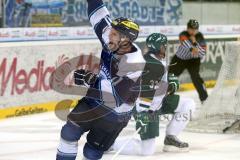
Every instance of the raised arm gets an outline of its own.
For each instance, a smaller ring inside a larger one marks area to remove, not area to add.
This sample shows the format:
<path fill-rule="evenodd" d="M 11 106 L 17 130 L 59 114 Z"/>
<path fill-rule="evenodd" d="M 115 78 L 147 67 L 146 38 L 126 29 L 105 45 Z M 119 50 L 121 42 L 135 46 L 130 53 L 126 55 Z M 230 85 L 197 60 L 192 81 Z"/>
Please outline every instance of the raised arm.
<path fill-rule="evenodd" d="M 193 44 L 186 35 L 182 34 L 180 34 L 179 38 L 181 45 L 180 44 L 179 49 L 184 56 L 184 53 L 192 52 L 193 48 L 197 48 L 198 50 L 198 54 L 197 56 L 201 58 L 204 56 L 205 56 L 206 52 L 206 45 L 203 35 L 200 42 L 196 42 Z"/>
<path fill-rule="evenodd" d="M 92 25 L 95 32 L 97 36 L 103 45 L 105 45 L 106 42 L 108 37 L 107 32 L 107 28 L 111 26 L 111 21 L 110 17 L 109 12 L 104 4 L 102 0 L 87 0 L 88 4 L 88 14 L 91 25 Z"/>
<path fill-rule="evenodd" d="M 199 57 L 201 58 L 205 56 L 206 54 L 206 41 L 203 35 L 201 34 L 200 33 L 200 38 L 199 42 L 197 42 L 195 46 L 198 48 L 199 52 Z"/>
<path fill-rule="evenodd" d="M 190 41 L 188 37 L 186 35 L 182 34 L 179 35 L 179 40 L 181 44 L 180 47 L 183 51 L 189 52 L 191 49 L 192 47 L 193 49 L 193 46 Z"/>

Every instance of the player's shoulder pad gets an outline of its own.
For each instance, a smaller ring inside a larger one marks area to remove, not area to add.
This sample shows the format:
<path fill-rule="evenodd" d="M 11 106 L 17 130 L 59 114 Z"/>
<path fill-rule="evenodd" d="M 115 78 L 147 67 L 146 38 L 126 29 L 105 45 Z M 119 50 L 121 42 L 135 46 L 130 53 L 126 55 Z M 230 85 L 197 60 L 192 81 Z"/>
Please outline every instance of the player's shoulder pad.
<path fill-rule="evenodd" d="M 142 53 L 141 49 L 135 44 L 133 44 L 136 49 L 136 51 L 131 53 L 125 54 L 127 63 L 145 63 L 145 60 Z"/>
<path fill-rule="evenodd" d="M 130 79 L 134 79 L 138 78 L 142 75 L 146 62 L 143 56 L 141 49 L 135 44 L 133 44 L 137 51 L 123 55 L 119 64 L 119 70 L 118 75 L 122 76 L 126 76 L 130 78 Z"/>

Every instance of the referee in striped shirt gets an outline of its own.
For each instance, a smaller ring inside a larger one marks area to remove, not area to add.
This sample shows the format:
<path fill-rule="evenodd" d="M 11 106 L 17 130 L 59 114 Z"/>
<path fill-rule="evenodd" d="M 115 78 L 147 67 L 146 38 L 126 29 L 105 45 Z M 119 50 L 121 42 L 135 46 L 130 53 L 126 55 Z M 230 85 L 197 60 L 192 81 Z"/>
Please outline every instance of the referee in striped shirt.
<path fill-rule="evenodd" d="M 206 43 L 203 34 L 198 30 L 199 28 L 199 24 L 197 20 L 192 19 L 188 22 L 187 26 L 187 30 L 180 33 L 179 37 L 180 41 L 180 46 L 179 46 L 176 54 L 173 58 L 171 62 L 172 65 L 171 65 L 169 69 L 169 73 L 173 73 L 177 76 L 178 76 L 186 69 L 187 69 L 190 75 L 194 85 L 199 95 L 201 102 L 204 102 L 207 98 L 208 96 L 204 82 L 199 73 L 200 72 L 201 58 L 205 57 L 206 51 Z"/>

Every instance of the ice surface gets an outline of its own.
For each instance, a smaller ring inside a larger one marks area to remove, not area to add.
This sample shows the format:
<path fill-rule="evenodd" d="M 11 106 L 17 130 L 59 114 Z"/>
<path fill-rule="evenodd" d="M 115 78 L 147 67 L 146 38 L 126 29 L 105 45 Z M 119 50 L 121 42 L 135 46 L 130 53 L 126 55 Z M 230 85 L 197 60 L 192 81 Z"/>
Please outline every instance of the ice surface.
<path fill-rule="evenodd" d="M 0 160 L 54 160 L 60 135 L 60 130 L 64 122 L 57 119 L 54 113 L 43 113 L 45 114 L 40 114 L 15 118 L 0 121 Z M 125 156 L 121 155 L 116 159 L 123 160 L 139 159 L 150 160 L 154 159 L 158 160 L 162 159 L 169 160 L 176 160 L 180 159 L 189 160 L 202 160 L 206 159 L 217 160 L 240 160 L 240 134 L 204 134 L 187 132 L 183 132 L 179 137 L 183 140 L 189 142 L 190 146 L 190 153 L 166 153 L 162 152 L 163 143 L 163 139 L 165 135 L 165 124 L 161 124 L 160 136 L 157 140 L 157 153 L 153 156 L 146 157 L 134 156 Z M 126 127 L 120 136 L 131 136 L 134 131 L 134 123 L 130 122 L 127 128 Z M 79 142 L 79 149 L 78 160 L 82 160 L 82 148 L 85 142 L 85 134 Z M 180 95 L 193 97 L 198 102 L 196 92 L 184 92 Z M 103 160 L 110 160 L 115 153 L 109 153 L 103 156 Z"/>

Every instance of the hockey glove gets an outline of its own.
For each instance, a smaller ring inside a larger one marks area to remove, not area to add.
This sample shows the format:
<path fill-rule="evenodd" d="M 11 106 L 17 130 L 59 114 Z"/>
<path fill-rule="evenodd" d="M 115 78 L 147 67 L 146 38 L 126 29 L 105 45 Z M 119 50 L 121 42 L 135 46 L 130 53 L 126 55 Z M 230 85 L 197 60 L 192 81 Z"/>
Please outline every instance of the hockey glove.
<path fill-rule="evenodd" d="M 97 76 L 97 75 L 89 71 L 83 70 L 85 69 L 82 69 L 74 71 L 74 81 L 76 85 L 85 85 L 85 86 L 94 84 L 98 77 Z"/>
<path fill-rule="evenodd" d="M 178 78 L 173 74 L 169 74 L 168 77 L 168 83 L 169 83 L 168 87 L 168 91 L 169 95 L 172 95 L 173 94 L 179 89 L 180 85 Z"/>
<path fill-rule="evenodd" d="M 148 130 L 149 125 L 154 124 L 152 123 L 158 122 L 158 116 L 159 116 L 157 112 L 149 110 L 150 111 L 145 111 L 136 113 L 135 112 L 134 117 L 136 121 L 136 129 L 139 129 L 140 128 L 139 134 L 145 134 L 149 129 Z"/>

